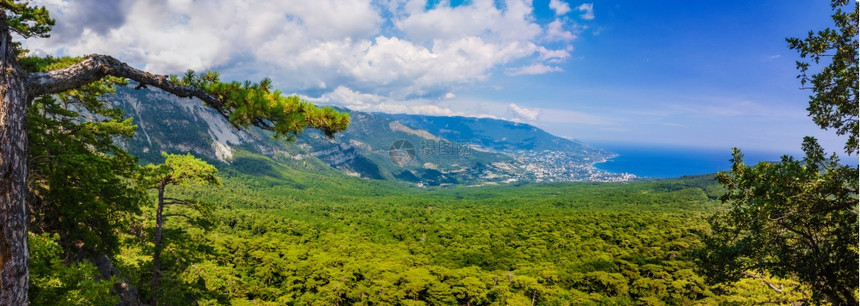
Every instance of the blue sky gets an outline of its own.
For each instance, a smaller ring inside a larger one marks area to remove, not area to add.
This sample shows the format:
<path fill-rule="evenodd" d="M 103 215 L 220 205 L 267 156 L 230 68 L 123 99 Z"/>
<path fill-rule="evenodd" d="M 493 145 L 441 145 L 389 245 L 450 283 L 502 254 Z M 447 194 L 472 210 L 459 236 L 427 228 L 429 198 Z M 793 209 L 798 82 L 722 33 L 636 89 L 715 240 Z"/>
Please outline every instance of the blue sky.
<path fill-rule="evenodd" d="M 50 39 L 27 41 L 26 46 L 38 54 L 75 55 L 104 52 L 155 73 L 180 73 L 188 69 L 221 71 L 225 79 L 258 80 L 268 75 L 283 92 L 298 94 L 315 103 L 370 111 L 490 117 L 531 123 L 560 136 L 596 143 L 627 143 L 716 148 L 738 147 L 760 151 L 797 152 L 803 135 L 818 136 L 829 151 L 841 151 L 842 140 L 818 129 L 805 114 L 808 92 L 800 91 L 794 67 L 797 54 L 786 47 L 785 36 L 804 36 L 807 31 L 830 26 L 829 1 L 621 1 L 505 0 L 435 1 L 391 0 L 248 1 L 122 0 L 113 2 L 46 0 L 34 2 L 48 6 L 58 23 Z"/>

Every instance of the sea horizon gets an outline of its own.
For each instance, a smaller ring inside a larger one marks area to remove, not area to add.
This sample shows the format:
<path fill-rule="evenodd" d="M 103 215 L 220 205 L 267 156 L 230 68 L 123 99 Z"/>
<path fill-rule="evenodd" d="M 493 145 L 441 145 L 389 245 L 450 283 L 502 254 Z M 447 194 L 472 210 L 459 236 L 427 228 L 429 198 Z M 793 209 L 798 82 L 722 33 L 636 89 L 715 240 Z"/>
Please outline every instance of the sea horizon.
<path fill-rule="evenodd" d="M 730 147 L 725 149 L 692 147 L 650 145 L 644 144 L 606 143 L 590 143 L 589 145 L 615 153 L 617 156 L 608 159 L 604 162 L 594 164 L 595 168 L 613 173 L 628 173 L 643 178 L 675 178 L 683 176 L 707 174 L 730 170 L 732 156 Z M 797 159 L 803 159 L 803 152 L 782 152 L 763 150 L 749 150 L 741 148 L 745 164 L 754 165 L 760 162 L 779 162 L 784 155 L 789 155 Z M 840 156 L 840 160 L 843 164 L 854 165 L 858 163 L 856 156 Z"/>

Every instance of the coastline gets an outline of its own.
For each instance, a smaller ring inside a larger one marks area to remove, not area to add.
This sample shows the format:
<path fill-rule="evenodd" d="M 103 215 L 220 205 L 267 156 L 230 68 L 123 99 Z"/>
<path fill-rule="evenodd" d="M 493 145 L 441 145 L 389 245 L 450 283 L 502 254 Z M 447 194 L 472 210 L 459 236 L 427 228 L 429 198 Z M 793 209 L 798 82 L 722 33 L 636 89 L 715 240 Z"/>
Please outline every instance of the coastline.
<path fill-rule="evenodd" d="M 639 178 L 675 178 L 687 175 L 698 175 L 714 173 L 731 169 L 731 151 L 727 149 L 717 149 L 649 146 L 639 145 L 609 144 L 601 147 L 616 154 L 599 162 L 594 162 L 593 167 L 597 170 L 617 174 L 629 173 Z M 784 153 L 757 151 L 744 151 L 744 160 L 747 164 L 752 165 L 762 161 L 778 161 Z"/>

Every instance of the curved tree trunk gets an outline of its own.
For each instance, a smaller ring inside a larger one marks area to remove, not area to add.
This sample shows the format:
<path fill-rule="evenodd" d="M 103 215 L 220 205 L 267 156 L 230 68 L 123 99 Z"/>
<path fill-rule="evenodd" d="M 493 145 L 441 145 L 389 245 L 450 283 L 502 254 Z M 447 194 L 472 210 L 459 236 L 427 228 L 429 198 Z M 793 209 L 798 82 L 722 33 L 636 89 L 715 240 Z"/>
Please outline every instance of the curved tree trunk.
<path fill-rule="evenodd" d="M 26 163 L 27 151 L 26 116 L 28 100 L 25 76 L 17 65 L 10 34 L 6 21 L 5 10 L 0 10 L 0 81 L 0 305 L 25 305 L 28 300 L 27 294 L 29 279 L 28 271 L 29 257 L 27 242 L 27 209 L 25 201 L 27 172 Z"/>

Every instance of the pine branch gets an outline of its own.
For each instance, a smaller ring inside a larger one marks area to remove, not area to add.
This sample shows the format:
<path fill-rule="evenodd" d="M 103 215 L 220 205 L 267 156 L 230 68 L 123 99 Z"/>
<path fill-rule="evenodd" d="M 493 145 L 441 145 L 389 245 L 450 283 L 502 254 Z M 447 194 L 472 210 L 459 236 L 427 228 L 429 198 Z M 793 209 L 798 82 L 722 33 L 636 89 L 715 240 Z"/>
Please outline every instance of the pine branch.
<path fill-rule="evenodd" d="M 68 67 L 43 73 L 32 73 L 27 76 L 27 92 L 32 97 L 54 94 L 73 89 L 98 81 L 107 76 L 115 76 L 133 80 L 141 84 L 153 86 L 180 97 L 187 98 L 195 97 L 202 100 L 226 116 L 222 101 L 207 93 L 202 89 L 192 86 L 184 86 L 176 84 L 170 81 L 168 76 L 152 74 L 132 67 L 127 64 L 107 55 L 90 55 L 79 63 Z"/>
<path fill-rule="evenodd" d="M 27 77 L 27 93 L 30 98 L 59 93 L 93 83 L 105 77 L 110 76 L 138 81 L 138 88 L 153 86 L 182 98 L 199 98 L 207 105 L 213 108 L 235 127 L 241 129 L 250 125 L 275 132 L 275 137 L 292 140 L 307 127 L 319 129 L 329 137 L 333 137 L 334 133 L 345 130 L 349 122 L 349 117 L 329 107 L 319 108 L 295 96 L 283 97 L 280 91 L 270 91 L 271 80 L 265 79 L 258 84 L 247 82 L 243 84 L 236 82 L 222 83 L 218 78 L 218 74 L 213 72 L 197 75 L 191 70 L 182 78 L 174 76 L 155 75 L 132 67 L 112 57 L 104 55 L 90 55 L 79 62 L 67 67 L 47 72 L 30 73 Z"/>

